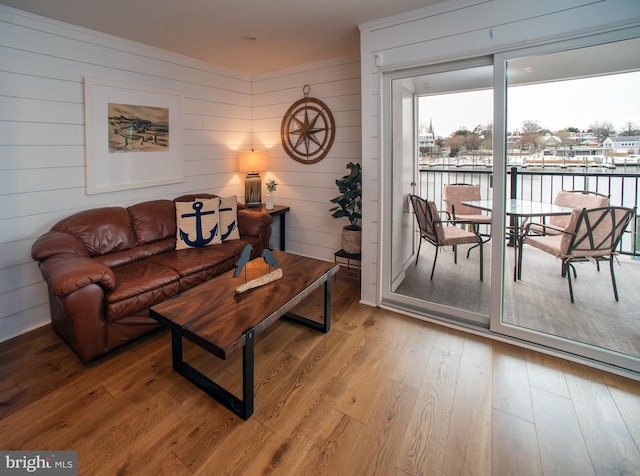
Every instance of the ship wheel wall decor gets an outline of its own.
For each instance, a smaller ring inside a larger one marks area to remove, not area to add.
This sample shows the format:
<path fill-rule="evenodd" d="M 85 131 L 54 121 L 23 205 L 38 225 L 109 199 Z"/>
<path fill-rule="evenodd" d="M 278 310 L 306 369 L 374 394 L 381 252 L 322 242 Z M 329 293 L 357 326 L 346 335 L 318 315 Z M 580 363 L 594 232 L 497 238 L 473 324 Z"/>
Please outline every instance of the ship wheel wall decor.
<path fill-rule="evenodd" d="M 327 106 L 320 100 L 308 97 L 310 87 L 306 84 L 303 89 L 304 97 L 293 104 L 287 111 L 282 121 L 281 128 L 281 140 L 284 148 L 289 156 L 300 163 L 309 164 L 317 163 L 325 157 L 333 144 L 335 133 L 335 127 L 333 115 Z"/>

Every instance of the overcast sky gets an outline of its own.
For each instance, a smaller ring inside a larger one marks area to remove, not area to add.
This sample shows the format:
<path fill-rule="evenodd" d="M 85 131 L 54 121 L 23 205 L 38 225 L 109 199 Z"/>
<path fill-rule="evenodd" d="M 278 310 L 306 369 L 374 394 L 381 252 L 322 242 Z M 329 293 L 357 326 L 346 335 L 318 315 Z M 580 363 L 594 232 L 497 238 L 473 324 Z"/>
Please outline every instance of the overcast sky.
<path fill-rule="evenodd" d="M 537 121 L 542 128 L 554 131 L 573 126 L 586 131 L 589 125 L 595 122 L 611 122 L 619 133 L 628 121 L 634 123 L 640 129 L 640 71 L 622 74 L 523 86 L 508 88 L 508 130 L 521 129 L 522 123 L 528 120 Z M 445 137 L 455 130 L 462 128 L 472 130 L 478 125 L 485 125 L 492 122 L 493 98 L 490 90 L 423 97 L 420 101 L 420 125 L 428 128 L 432 119 L 435 135 Z"/>

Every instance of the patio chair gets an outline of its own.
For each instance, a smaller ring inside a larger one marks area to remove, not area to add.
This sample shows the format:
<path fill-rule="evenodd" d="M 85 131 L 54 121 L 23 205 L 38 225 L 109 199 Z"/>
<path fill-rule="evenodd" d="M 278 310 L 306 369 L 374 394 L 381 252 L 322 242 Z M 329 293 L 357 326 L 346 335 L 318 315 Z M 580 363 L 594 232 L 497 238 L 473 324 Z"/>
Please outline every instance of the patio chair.
<path fill-rule="evenodd" d="M 571 207 L 580 210 L 584 208 L 590 209 L 609 206 L 609 196 L 596 192 L 577 190 L 570 191 L 562 190 L 556 196 L 553 202 L 556 205 Z M 538 223 L 531 223 L 530 229 L 541 234 L 545 233 L 550 234 L 560 234 L 556 229 L 566 229 L 569 224 L 570 219 L 570 215 L 557 215 L 548 217 L 548 222 Z M 543 226 L 547 224 L 553 226 L 545 230 Z"/>
<path fill-rule="evenodd" d="M 462 184 L 448 184 L 443 186 L 443 199 L 447 205 L 447 211 L 454 219 L 470 221 L 475 225 L 479 225 L 483 224 L 487 225 L 491 225 L 491 217 L 482 213 L 482 210 L 464 205 L 462 201 L 474 201 L 481 200 L 480 185 Z"/>
<path fill-rule="evenodd" d="M 550 254 L 562 260 L 562 275 L 567 277 L 571 302 L 574 302 L 571 274 L 577 279 L 577 275 L 574 262 L 592 261 L 599 265 L 600 261 L 609 261 L 610 271 L 615 300 L 619 300 L 614 271 L 614 259 L 618 253 L 616 249 L 626 228 L 635 213 L 634 209 L 619 207 L 602 207 L 593 209 L 574 210 L 570 216 L 568 227 L 562 229 L 556 228 L 551 225 L 544 225 L 545 230 L 553 228 L 556 234 L 548 234 L 540 235 L 530 230 L 532 224 L 528 224 L 521 239 L 520 253 L 518 259 L 518 274 L 521 275 L 524 244 L 532 246 Z"/>
<path fill-rule="evenodd" d="M 443 220 L 434 202 L 426 200 L 416 195 L 410 195 L 410 199 L 417 220 L 420 233 L 420 239 L 415 264 L 417 265 L 422 242 L 424 240 L 435 246 L 436 250 L 431 272 L 431 279 L 433 279 L 435 268 L 440 247 L 448 246 L 452 246 L 454 251 L 454 262 L 457 263 L 457 245 L 466 244 L 476 244 L 480 245 L 480 281 L 483 281 L 483 243 L 482 238 L 478 233 L 465 230 L 455 225 L 469 222 L 464 221 L 447 219 Z"/>
<path fill-rule="evenodd" d="M 491 216 L 483 214 L 482 210 L 464 205 L 462 201 L 474 201 L 481 200 L 480 185 L 463 184 L 448 184 L 443 186 L 443 199 L 446 204 L 446 209 L 454 221 L 460 220 L 467 222 L 471 225 L 471 231 L 485 238 L 484 243 L 490 241 L 490 233 L 480 234 L 480 225 L 485 225 L 490 226 L 491 222 Z M 471 250 L 480 245 L 475 245 L 467 250 L 467 259 Z"/>

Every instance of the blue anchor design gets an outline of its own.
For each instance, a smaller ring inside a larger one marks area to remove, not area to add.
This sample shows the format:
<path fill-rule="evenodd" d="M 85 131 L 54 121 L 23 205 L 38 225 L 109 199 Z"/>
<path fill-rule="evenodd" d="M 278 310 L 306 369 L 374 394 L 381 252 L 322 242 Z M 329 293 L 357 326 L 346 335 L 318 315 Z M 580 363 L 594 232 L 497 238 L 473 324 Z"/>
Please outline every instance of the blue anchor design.
<path fill-rule="evenodd" d="M 223 232 L 222 237 L 221 237 L 223 241 L 227 239 L 228 236 L 232 233 L 236 226 L 236 221 L 234 220 L 233 222 L 229 224 L 226 232 Z M 232 208 L 220 208 L 220 213 L 227 211 L 232 211 Z"/>
<path fill-rule="evenodd" d="M 196 221 L 196 239 L 192 241 L 189 239 L 189 235 L 181 229 L 180 231 L 180 235 L 183 241 L 190 246 L 195 246 L 200 247 L 205 246 L 213 240 L 217 234 L 218 225 L 217 223 L 211 231 L 210 229 L 210 235 L 208 238 L 204 238 L 202 230 L 202 216 L 204 215 L 215 214 L 215 211 L 208 211 L 202 212 L 201 210 L 204 205 L 202 202 L 194 202 L 192 206 L 194 210 L 194 214 L 185 214 L 181 215 L 182 218 L 195 217 Z"/>
<path fill-rule="evenodd" d="M 223 241 L 227 239 L 230 234 L 232 233 L 235 228 L 236 222 L 234 221 L 228 226 L 227 231 L 226 233 L 223 233 L 222 238 Z"/>

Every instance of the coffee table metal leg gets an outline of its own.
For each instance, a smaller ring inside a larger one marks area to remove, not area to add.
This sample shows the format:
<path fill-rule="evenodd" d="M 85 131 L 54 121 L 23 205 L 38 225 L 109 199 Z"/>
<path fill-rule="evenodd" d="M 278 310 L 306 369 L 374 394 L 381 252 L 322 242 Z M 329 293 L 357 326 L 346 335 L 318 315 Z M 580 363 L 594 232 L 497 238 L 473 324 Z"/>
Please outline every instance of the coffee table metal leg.
<path fill-rule="evenodd" d="M 324 284 L 325 291 L 324 294 L 324 327 L 323 332 L 325 333 L 329 332 L 330 328 L 331 306 L 331 284 L 333 280 L 332 280 L 330 276 Z"/>
<path fill-rule="evenodd" d="M 242 412 L 239 416 L 246 420 L 253 414 L 254 410 L 254 343 L 255 333 L 254 329 L 249 329 L 245 335 L 245 344 L 243 348 L 243 399 Z"/>
<path fill-rule="evenodd" d="M 302 324 L 315 330 L 321 331 L 325 333 L 329 332 L 330 328 L 331 312 L 331 286 L 332 280 L 330 275 L 324 283 L 324 317 L 323 322 L 318 322 L 300 315 L 293 313 L 287 313 L 283 316 L 294 321 Z"/>
<path fill-rule="evenodd" d="M 217 384 L 208 377 L 197 370 L 183 360 L 182 345 L 182 334 L 179 329 L 172 328 L 172 358 L 174 370 L 183 376 L 217 401 L 245 420 L 249 418 L 254 412 L 254 342 L 255 332 L 253 328 L 249 329 L 245 332 L 245 344 L 243 348 L 243 399 L 240 399 L 230 392 Z"/>

